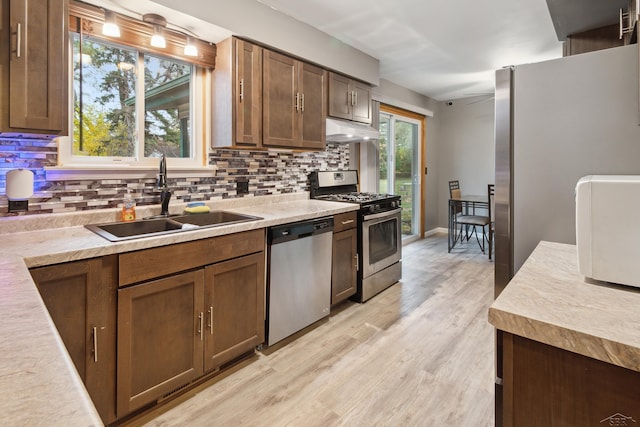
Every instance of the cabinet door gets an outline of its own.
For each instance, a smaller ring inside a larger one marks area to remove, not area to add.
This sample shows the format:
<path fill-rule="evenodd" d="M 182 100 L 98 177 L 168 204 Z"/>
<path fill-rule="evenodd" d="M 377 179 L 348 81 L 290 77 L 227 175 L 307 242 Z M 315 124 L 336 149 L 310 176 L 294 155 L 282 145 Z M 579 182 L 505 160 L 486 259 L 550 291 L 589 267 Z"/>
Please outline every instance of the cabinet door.
<path fill-rule="evenodd" d="M 265 269 L 264 252 L 261 252 L 205 267 L 205 308 L 206 316 L 205 347 L 205 371 L 209 371 L 251 350 L 264 341 L 265 315 L 264 307 L 265 301 Z"/>
<path fill-rule="evenodd" d="M 234 98 L 235 116 L 235 143 L 242 145 L 260 146 L 262 141 L 262 48 L 253 44 L 235 38 L 235 94 Z"/>
<path fill-rule="evenodd" d="M 67 62 L 67 2 L 63 0 L 10 0 L 10 30 L 12 34 L 10 51 L 8 97 L 11 101 L 10 106 L 3 103 L 3 108 L 8 108 L 8 130 L 24 129 L 55 134 L 67 134 L 67 128 Z"/>
<path fill-rule="evenodd" d="M 263 62 L 263 145 L 270 146 L 290 147 L 295 148 L 300 146 L 297 129 L 298 119 L 299 102 L 296 84 L 297 80 L 297 68 L 295 59 L 264 49 Z"/>
<path fill-rule="evenodd" d="M 357 289 L 357 267 L 358 263 L 357 254 L 357 229 L 353 228 L 337 233 L 333 235 L 332 274 L 332 289 L 331 304 L 335 304 L 342 301 L 355 294 Z"/>
<path fill-rule="evenodd" d="M 372 120 L 371 94 L 371 90 L 370 86 L 364 83 L 353 81 L 352 86 L 354 96 L 353 103 L 353 120 L 369 124 L 371 124 Z"/>
<path fill-rule="evenodd" d="M 329 73 L 329 108 L 328 112 L 329 116 L 350 120 L 352 117 L 352 94 L 350 84 L 350 79 L 341 75 L 333 73 Z"/>
<path fill-rule="evenodd" d="M 204 273 L 201 269 L 118 290 L 117 407 L 118 418 L 175 390 L 201 375 L 203 371 L 203 348 L 204 326 L 203 300 L 204 288 Z"/>
<path fill-rule="evenodd" d="M 325 145 L 326 113 L 326 98 L 327 72 L 321 68 L 300 61 L 299 66 L 299 79 L 298 90 L 300 95 L 299 132 L 302 147 L 314 149 L 324 149 Z"/>
<path fill-rule="evenodd" d="M 44 302 L 101 418 L 106 424 L 115 420 L 115 407 L 116 319 L 117 260 L 115 255 L 100 258 L 66 263 L 32 269 L 31 273 Z"/>

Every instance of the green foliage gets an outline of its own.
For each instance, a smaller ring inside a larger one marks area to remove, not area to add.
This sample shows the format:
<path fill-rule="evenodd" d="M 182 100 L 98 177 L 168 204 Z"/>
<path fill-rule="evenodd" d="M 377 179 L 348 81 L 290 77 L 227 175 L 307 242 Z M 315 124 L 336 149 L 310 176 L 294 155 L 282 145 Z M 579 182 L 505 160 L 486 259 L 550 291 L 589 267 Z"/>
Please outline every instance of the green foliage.
<path fill-rule="evenodd" d="M 141 102 L 136 97 L 136 65 L 140 54 L 135 51 L 90 39 L 83 39 L 81 56 L 79 37 L 73 36 L 74 50 L 74 155 L 130 157 L 136 154 L 136 102 Z M 180 85 L 171 82 L 190 73 L 193 66 L 144 54 L 144 75 L 146 98 L 153 97 L 155 107 L 146 105 L 145 120 L 145 139 L 144 156 L 149 157 L 158 157 L 163 153 L 170 157 L 181 157 L 189 152 L 188 117 L 190 100 L 189 89 L 183 98 L 172 96 L 171 89 Z M 185 109 L 186 113 L 180 113 L 180 108 Z"/>

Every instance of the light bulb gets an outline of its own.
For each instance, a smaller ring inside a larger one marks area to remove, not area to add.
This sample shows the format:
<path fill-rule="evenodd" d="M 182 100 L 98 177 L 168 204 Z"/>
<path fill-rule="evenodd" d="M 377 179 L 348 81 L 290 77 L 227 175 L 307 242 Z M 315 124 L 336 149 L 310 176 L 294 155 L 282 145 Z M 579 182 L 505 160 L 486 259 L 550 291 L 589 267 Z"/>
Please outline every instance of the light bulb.
<path fill-rule="evenodd" d="M 166 41 L 162 33 L 162 29 L 157 25 L 155 25 L 154 28 L 154 33 L 151 38 L 150 44 L 154 47 L 161 48 L 166 48 Z"/>
<path fill-rule="evenodd" d="M 198 55 L 198 50 L 193 38 L 189 37 L 187 37 L 187 39 L 186 43 L 184 47 L 184 55 L 188 56 L 197 57 Z"/>
<path fill-rule="evenodd" d="M 121 36 L 119 27 L 116 22 L 116 18 L 115 13 L 111 11 L 105 10 L 105 21 L 103 25 L 102 34 L 106 36 L 113 37 L 119 37 Z"/>

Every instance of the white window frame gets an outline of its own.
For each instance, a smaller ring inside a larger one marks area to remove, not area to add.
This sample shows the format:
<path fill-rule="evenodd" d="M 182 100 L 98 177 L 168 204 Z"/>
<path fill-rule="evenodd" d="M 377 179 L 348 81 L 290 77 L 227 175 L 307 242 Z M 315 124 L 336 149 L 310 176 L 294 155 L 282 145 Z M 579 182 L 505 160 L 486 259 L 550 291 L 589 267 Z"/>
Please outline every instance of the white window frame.
<path fill-rule="evenodd" d="M 69 136 L 56 138 L 58 145 L 58 166 L 53 168 L 46 168 L 52 171 L 51 175 L 63 179 L 65 174 L 53 172 L 59 170 L 108 171 L 116 169 L 121 172 L 151 169 L 157 169 L 159 159 L 144 157 L 144 124 L 145 112 L 144 103 L 136 103 L 136 157 L 113 157 L 83 156 L 73 155 L 74 110 L 73 93 L 74 86 L 73 55 L 69 55 L 69 93 Z M 181 170 L 207 169 L 208 142 L 211 135 L 211 73 L 209 69 L 192 64 L 193 70 L 190 88 L 190 123 L 192 142 L 191 156 L 187 158 L 167 158 L 167 167 L 174 170 Z M 144 62 L 142 54 L 163 57 L 157 53 L 148 53 L 135 50 L 138 54 L 137 69 L 137 76 L 144 76 Z M 144 100 L 144 79 L 138 79 L 136 85 L 136 97 Z M 73 52 L 72 37 L 69 37 L 69 52 Z M 99 39 L 101 43 L 118 45 L 105 40 Z M 167 56 L 167 60 L 175 60 Z"/>

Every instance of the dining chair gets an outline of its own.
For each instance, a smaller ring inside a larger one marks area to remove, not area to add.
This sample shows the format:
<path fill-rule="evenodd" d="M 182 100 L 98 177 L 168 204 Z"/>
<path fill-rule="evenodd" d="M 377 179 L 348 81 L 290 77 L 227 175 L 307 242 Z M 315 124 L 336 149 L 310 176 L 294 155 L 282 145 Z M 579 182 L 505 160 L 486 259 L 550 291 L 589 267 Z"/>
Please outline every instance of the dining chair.
<path fill-rule="evenodd" d="M 468 229 L 473 229 L 472 234 L 475 234 L 476 239 L 483 253 L 484 253 L 487 245 L 491 248 L 492 238 L 490 234 L 491 224 L 491 212 L 489 207 L 487 215 L 479 215 L 462 213 L 454 216 L 454 230 L 457 229 L 457 225 L 460 224 L 461 234 L 462 239 L 462 229 L 466 228 L 468 233 Z M 490 206 L 492 197 L 490 193 L 493 190 L 488 189 L 488 202 Z M 482 242 L 478 236 L 478 228 L 482 228 Z M 471 236 L 467 236 L 468 241 Z"/>
<path fill-rule="evenodd" d="M 492 249 L 494 237 L 495 229 L 495 184 L 488 184 L 488 215 L 490 219 L 489 227 L 488 255 L 490 261 L 492 258 Z"/>
<path fill-rule="evenodd" d="M 450 199 L 456 199 L 461 197 L 461 192 L 459 182 L 458 180 L 449 181 L 449 185 Z M 462 214 L 462 204 L 456 204 L 453 211 L 449 213 L 456 217 Z M 454 241 L 456 241 L 458 237 L 462 235 L 462 225 L 460 229 L 460 234 L 458 235 L 457 231 L 454 227 L 455 234 L 454 235 Z M 456 220 L 453 217 L 452 220 Z"/>

